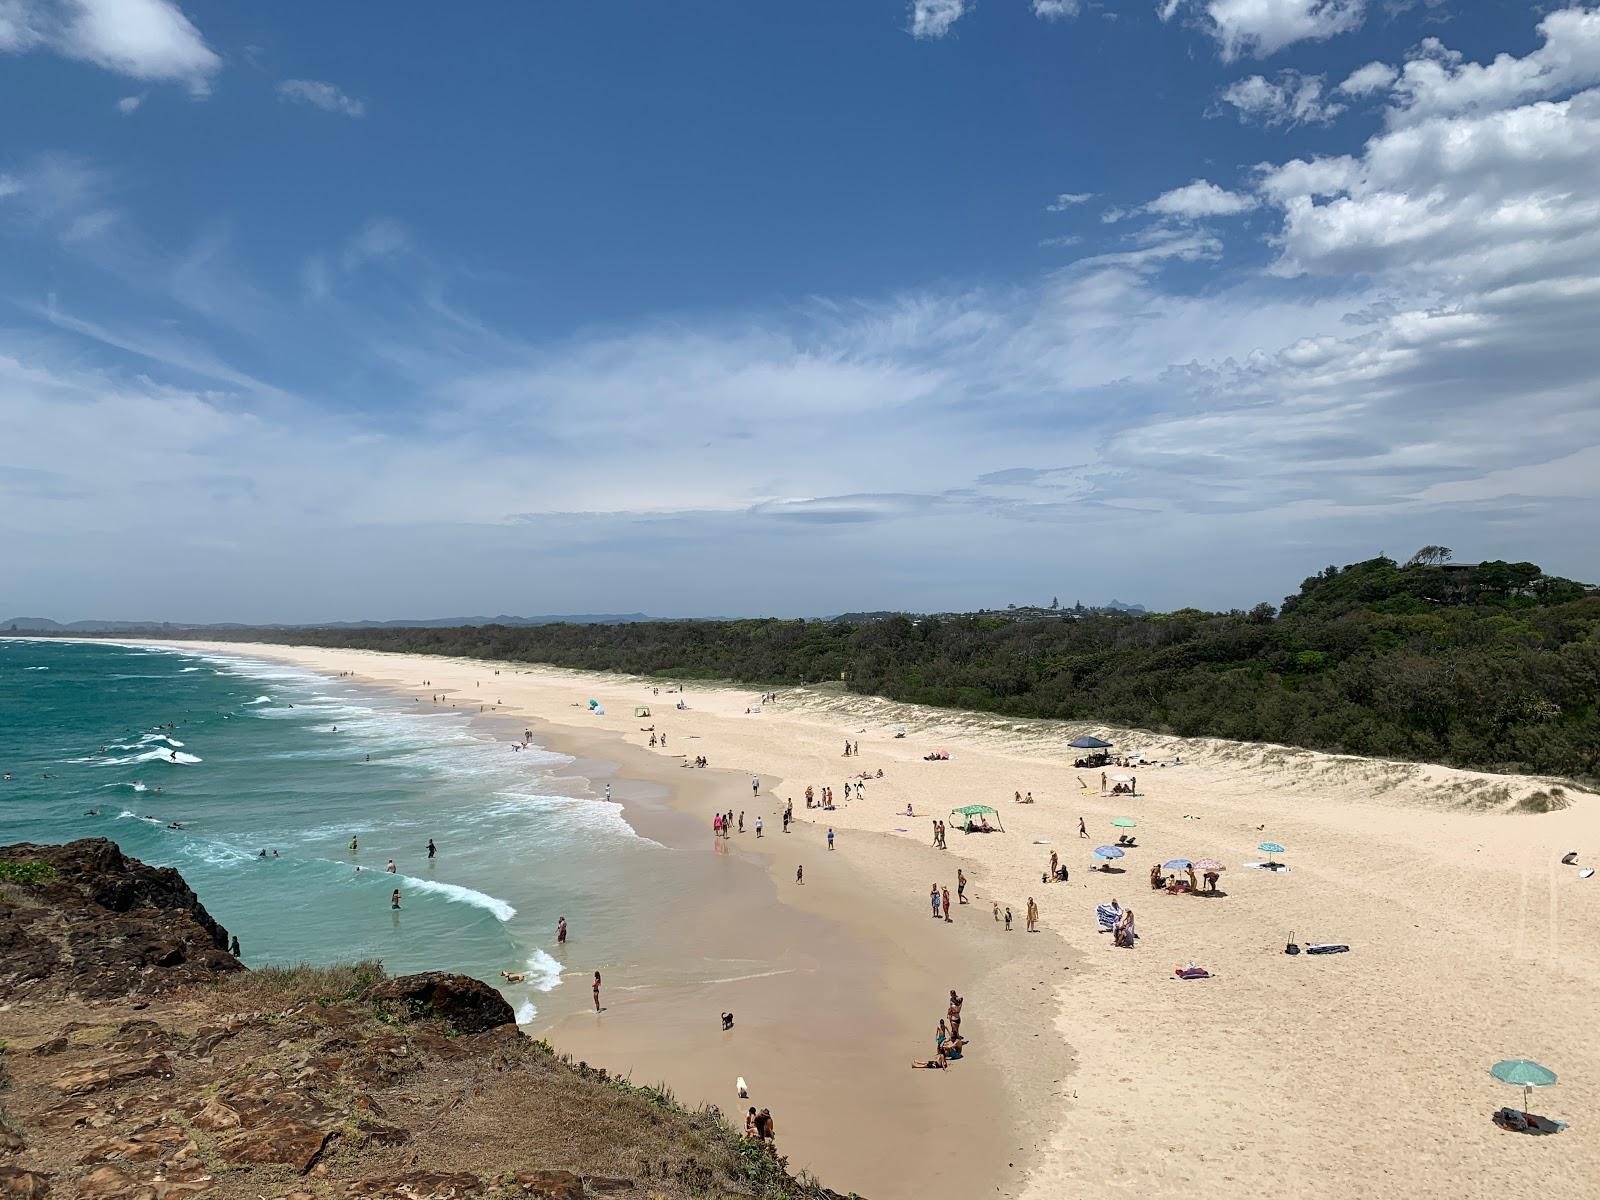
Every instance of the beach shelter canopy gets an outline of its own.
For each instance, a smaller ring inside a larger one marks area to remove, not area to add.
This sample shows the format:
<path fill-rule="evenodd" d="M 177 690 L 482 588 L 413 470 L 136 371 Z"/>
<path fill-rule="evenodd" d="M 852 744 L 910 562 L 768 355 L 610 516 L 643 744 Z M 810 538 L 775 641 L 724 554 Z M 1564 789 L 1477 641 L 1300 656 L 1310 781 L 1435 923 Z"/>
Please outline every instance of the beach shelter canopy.
<path fill-rule="evenodd" d="M 1069 747 L 1077 749 L 1109 749 L 1114 744 L 1089 735 L 1084 735 L 1069 742 Z"/>
<path fill-rule="evenodd" d="M 639 705 L 635 707 L 635 717 L 650 717 L 652 713 L 648 705 Z"/>
<path fill-rule="evenodd" d="M 1519 1059 L 1498 1061 L 1491 1068 L 1491 1073 L 1498 1081 L 1524 1088 L 1524 1113 L 1526 1113 L 1532 1088 L 1554 1085 L 1558 1080 L 1554 1072 L 1532 1061 Z"/>
<path fill-rule="evenodd" d="M 997 809 L 989 806 L 975 804 L 961 807 L 951 810 L 951 815 L 960 815 L 964 817 L 963 828 L 969 827 L 974 817 L 985 815 L 993 815 L 995 819 L 995 827 L 1003 833 L 1003 827 L 1000 823 Z"/>

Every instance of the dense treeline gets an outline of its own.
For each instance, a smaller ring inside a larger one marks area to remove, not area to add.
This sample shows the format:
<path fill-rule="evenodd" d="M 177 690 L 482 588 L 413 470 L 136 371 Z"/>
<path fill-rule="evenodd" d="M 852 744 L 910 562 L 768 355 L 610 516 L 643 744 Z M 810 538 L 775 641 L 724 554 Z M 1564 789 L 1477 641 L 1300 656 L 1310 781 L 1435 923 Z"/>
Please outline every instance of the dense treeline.
<path fill-rule="evenodd" d="M 677 678 L 721 678 L 766 685 L 842 680 L 850 690 L 907 701 L 1024 716 L 1080 719 L 1177 733 L 1285 743 L 1330 751 L 1555 774 L 1594 782 L 1600 773 L 1600 590 L 1553 577 L 1526 563 L 1400 565 L 1382 557 L 1312 576 L 1278 611 L 1266 603 L 1246 613 L 1084 614 L 1044 611 L 840 621 L 739 620 L 519 627 L 230 631 L 227 637 L 513 660 Z"/>

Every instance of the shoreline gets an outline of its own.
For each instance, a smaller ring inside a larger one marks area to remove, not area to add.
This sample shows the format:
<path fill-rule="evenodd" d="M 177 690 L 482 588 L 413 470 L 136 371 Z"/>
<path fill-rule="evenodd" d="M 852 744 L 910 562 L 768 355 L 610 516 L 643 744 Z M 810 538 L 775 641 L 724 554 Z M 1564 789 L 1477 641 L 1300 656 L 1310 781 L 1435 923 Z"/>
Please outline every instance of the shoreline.
<path fill-rule="evenodd" d="M 644 1084 L 662 1083 L 687 1104 L 714 1104 L 739 1128 L 746 1103 L 771 1108 L 779 1126 L 778 1147 L 795 1169 L 878 1200 L 930 1195 L 952 1187 L 964 1195 L 1020 1196 L 1025 1157 L 1009 1138 L 1028 1121 L 1016 1098 L 1018 1077 L 995 1066 L 978 1017 L 989 992 L 980 979 L 995 964 L 980 954 L 982 970 L 946 945 L 944 962 L 905 952 L 927 910 L 887 899 L 846 856 L 808 847 L 806 885 L 795 889 L 779 848 L 796 847 L 811 826 L 798 803 L 794 834 L 781 833 L 778 778 L 763 774 L 762 809 L 751 803 L 748 772 L 730 766 L 691 770 L 629 741 L 623 730 L 564 722 L 565 715 L 481 702 L 475 680 L 455 679 L 430 661 L 431 691 L 450 698 L 484 739 L 505 744 L 531 729 L 535 745 L 573 760 L 550 771 L 549 780 L 562 794 L 598 800 L 606 782 L 631 829 L 675 852 L 703 855 L 718 867 L 701 897 L 680 897 L 652 934 L 658 956 L 677 951 L 749 958 L 756 969 L 708 984 L 639 981 L 640 964 L 602 964 L 606 1013 L 591 1011 L 580 915 L 563 958 L 564 986 L 536 996 L 538 1012 L 524 1032 L 549 1039 L 558 1051 Z M 372 689 L 392 698 L 414 699 L 421 681 L 227 643 L 166 643 L 174 648 L 290 663 Z M 952 984 L 966 996 L 964 1033 L 975 1043 L 935 1089 L 908 1062 L 932 1054 L 932 1034 Z M 929 1152 L 930 1140 L 947 1128 L 950 1105 L 982 1112 L 986 1119 L 961 1130 L 963 1152 L 957 1159 Z M 747 834 L 714 839 L 708 814 L 728 808 L 748 813 Z M 716 1014 L 731 1009 L 737 1017 L 732 1033 L 720 1031 Z M 741 1076 L 751 1083 L 750 1101 L 739 1101 L 732 1083 Z M 757 810 L 767 823 L 763 839 L 752 832 Z M 1052 1014 L 1041 1006 L 1034 1015 L 1042 1029 Z"/>
<path fill-rule="evenodd" d="M 1562 1074 L 1541 1110 L 1566 1120 L 1600 1109 L 1600 1036 L 1586 1017 L 1600 1002 L 1600 893 L 1556 862 L 1568 848 L 1600 858 L 1600 803 L 1572 788 L 1570 808 L 1541 815 L 1507 815 L 1545 781 L 1241 744 L 1141 735 L 1135 744 L 1156 759 L 1182 753 L 1184 767 L 1139 767 L 1139 797 L 1103 796 L 1060 760 L 1065 726 L 916 708 L 822 689 L 794 689 L 758 715 L 747 692 L 710 685 L 692 689 L 688 712 L 657 708 L 680 745 L 727 769 L 662 781 L 708 821 L 711 802 L 690 797 L 705 785 L 738 788 L 752 768 L 780 795 L 792 794 L 811 844 L 803 899 L 768 837 L 735 845 L 733 861 L 762 856 L 779 910 L 813 909 L 877 944 L 886 993 L 965 967 L 973 1049 L 957 1076 L 906 1070 L 930 1041 L 936 1007 L 904 1048 L 881 1028 L 842 1029 L 857 1051 L 850 1070 L 937 1100 L 932 1114 L 877 1113 L 860 1127 L 834 1117 L 823 1176 L 878 1198 L 913 1194 L 902 1183 L 931 1161 L 938 1174 L 916 1194 L 1047 1196 L 1223 1186 L 1241 1197 L 1316 1191 L 1325 1196 L 1368 1195 L 1374 1182 L 1424 1195 L 1501 1194 L 1489 1184 L 1511 1170 L 1540 1173 L 1542 1195 L 1582 1195 L 1550 1182 L 1600 1173 L 1600 1150 L 1586 1138 L 1510 1139 L 1486 1119 L 1511 1097 L 1486 1076 L 1493 1060 L 1532 1056 Z M 417 672 L 470 685 L 501 671 L 502 715 L 528 716 L 552 750 L 565 735 L 608 734 L 650 760 L 630 717 L 585 718 L 572 704 L 577 693 L 599 697 L 614 715 L 651 701 L 651 681 L 518 664 L 344 650 L 223 643 L 194 645 L 402 686 Z M 840 836 L 838 911 L 814 873 L 826 859 L 798 792 L 882 765 L 865 798 L 828 815 Z M 1018 931 L 1007 937 L 969 908 L 953 928 L 927 925 L 927 879 L 952 876 L 959 861 L 979 897 L 1001 899 L 1018 912 Z M 1225 859 L 1224 894 L 1212 901 L 1150 893 L 1142 872 L 1149 864 L 1181 853 Z M 609 1027 L 583 1046 L 608 1067 L 656 1063 L 727 1068 L 690 1045 L 625 1046 Z M 928 817 L 976 800 L 995 806 L 1009 834 L 965 838 L 952 829 L 950 856 L 927 847 Z M 995 1128 L 1008 1165 L 974 1190 L 950 1191 L 950 1170 L 971 1165 L 969 1131 Z M 1140 952 L 1113 951 L 1094 929 L 1093 904 L 1115 896 L 1139 910 Z M 1087 848 L 1113 838 L 1112 815 L 1137 816 L 1139 841 L 1124 875 L 1089 874 Z M 985 1070 L 998 1074 L 1017 1125 L 967 1105 Z M 1287 844 L 1290 874 L 1243 870 L 1258 840 Z M 1289 932 L 1302 941 L 1349 941 L 1354 953 L 1326 959 L 1282 956 Z M 885 1174 L 881 1189 L 833 1164 L 848 1142 Z M 813 1066 L 803 1027 L 781 1029 L 796 1075 Z M 1019 929 L 1026 895 L 1039 897 L 1045 933 L 1032 938 Z M 1041 859 L 1064 851 L 1069 884 L 1038 883 Z M 1173 967 L 1196 960 L 1214 974 L 1204 982 L 1176 982 Z M 1378 1103 L 1408 1119 L 1378 1135 L 1371 1119 Z M 907 1136 L 908 1155 L 886 1151 L 886 1121 Z M 862 759 L 839 759 L 841 737 L 860 739 Z M 794 1124 L 773 1104 L 783 1150 Z M 950 747 L 949 762 L 920 761 L 930 746 Z M 1036 792 L 1039 804 L 1012 805 L 1012 789 Z M 831 1004 L 844 1009 L 858 998 L 836 987 Z M 1080 815 L 1096 830 L 1089 841 L 1076 837 Z"/>

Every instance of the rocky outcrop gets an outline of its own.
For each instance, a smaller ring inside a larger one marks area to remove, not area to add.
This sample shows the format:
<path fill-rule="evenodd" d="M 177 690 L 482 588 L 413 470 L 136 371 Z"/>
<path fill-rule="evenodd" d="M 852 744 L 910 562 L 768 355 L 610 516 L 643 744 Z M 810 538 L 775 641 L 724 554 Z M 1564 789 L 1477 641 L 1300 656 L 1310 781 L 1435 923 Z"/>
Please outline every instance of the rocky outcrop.
<path fill-rule="evenodd" d="M 123 855 L 115 844 L 104 839 L 86 839 L 60 846 L 17 844 L 0 848 L 0 863 L 43 865 L 35 880 L 0 885 L 0 995 L 65 994 L 104 998 L 156 993 L 181 985 L 213 981 L 219 973 L 244 969 L 227 951 L 228 935 L 206 910 L 176 870 L 151 867 Z"/>
<path fill-rule="evenodd" d="M 500 993 L 481 981 L 467 976 L 440 972 L 428 972 L 380 981 L 361 997 L 364 1001 L 382 1006 L 403 1019 L 441 1019 L 458 1033 L 478 1033 L 516 1022 L 514 1011 Z"/>
<path fill-rule="evenodd" d="M 510 1007 L 497 991 L 475 978 L 435 972 L 386 980 L 377 964 L 251 974 L 222 950 L 226 936 L 175 872 L 147 868 L 101 840 L 60 847 L 0 847 L 0 860 L 49 866 L 13 872 L 0 890 L 0 1200 L 690 1200 L 834 1199 L 834 1193 L 794 1179 L 770 1151 L 744 1142 L 712 1112 L 687 1112 L 594 1067 L 568 1063 L 517 1031 Z"/>

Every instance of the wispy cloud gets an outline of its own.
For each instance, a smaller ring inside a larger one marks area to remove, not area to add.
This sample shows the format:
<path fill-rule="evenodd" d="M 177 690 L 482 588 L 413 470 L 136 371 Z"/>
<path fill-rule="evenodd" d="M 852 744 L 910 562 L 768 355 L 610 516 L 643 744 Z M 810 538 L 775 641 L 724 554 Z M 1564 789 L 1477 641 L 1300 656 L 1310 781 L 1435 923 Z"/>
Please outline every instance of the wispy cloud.
<path fill-rule="evenodd" d="M 366 102 L 346 94 L 333 84 L 321 81 L 297 79 L 290 79 L 280 82 L 277 89 L 280 97 L 288 101 L 307 104 L 325 111 L 354 118 L 366 116 Z"/>
<path fill-rule="evenodd" d="M 935 39 L 945 36 L 970 7 L 968 0 L 912 0 L 910 7 L 910 31 L 914 37 L 921 39 Z"/>
<path fill-rule="evenodd" d="M 1047 211 L 1054 212 L 1061 212 L 1082 205 L 1095 197 L 1095 193 L 1085 192 L 1081 193 L 1059 193 L 1052 202 L 1046 206 Z"/>

